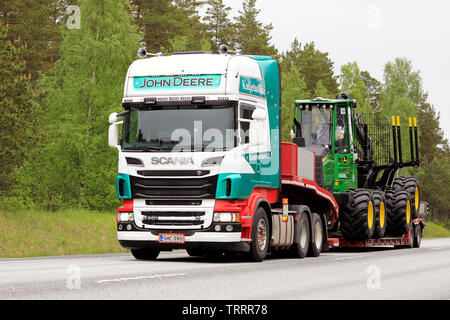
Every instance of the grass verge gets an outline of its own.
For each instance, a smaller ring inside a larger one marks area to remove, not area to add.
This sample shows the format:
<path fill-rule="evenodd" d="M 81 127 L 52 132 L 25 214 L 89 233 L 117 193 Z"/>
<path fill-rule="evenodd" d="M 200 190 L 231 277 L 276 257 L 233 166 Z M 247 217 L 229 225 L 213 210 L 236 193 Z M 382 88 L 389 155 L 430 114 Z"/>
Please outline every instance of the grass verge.
<path fill-rule="evenodd" d="M 438 224 L 431 222 L 425 221 L 426 225 L 424 229 L 424 233 L 423 234 L 424 238 L 429 238 L 446 237 L 450 237 L 450 230 L 443 225 Z"/>
<path fill-rule="evenodd" d="M 60 212 L 30 211 L 10 212 L 0 211 L 0 257 L 23 257 L 86 254 L 115 253 L 126 251 L 118 244 L 116 230 L 115 213 L 84 210 L 65 210 Z"/>

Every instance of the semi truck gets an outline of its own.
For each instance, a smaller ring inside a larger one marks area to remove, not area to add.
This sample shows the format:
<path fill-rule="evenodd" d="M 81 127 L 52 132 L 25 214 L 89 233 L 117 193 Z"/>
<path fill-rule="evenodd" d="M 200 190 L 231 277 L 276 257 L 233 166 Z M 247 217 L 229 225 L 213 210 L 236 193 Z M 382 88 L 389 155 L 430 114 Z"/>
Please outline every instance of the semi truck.
<path fill-rule="evenodd" d="M 183 52 L 170 55 L 150 54 L 143 47 L 138 51 L 139 59 L 130 64 L 125 81 L 122 112 L 110 114 L 109 145 L 118 150 L 118 174 L 116 180 L 116 194 L 124 203 L 118 208 L 117 233 L 119 243 L 137 259 L 154 260 L 162 250 L 186 249 L 189 255 L 196 256 L 238 251 L 253 261 L 263 261 L 267 255 L 279 252 L 295 257 L 318 256 L 330 247 L 384 245 L 406 246 L 419 245 L 424 222 L 418 211 L 424 211 L 424 202 L 420 200 L 420 189 L 415 178 L 393 178 L 400 167 L 419 165 L 418 155 L 408 163 L 401 162 L 400 126 L 394 123 L 392 134 L 373 136 L 370 128 L 386 126 L 379 114 L 373 123 L 365 123 L 355 111 L 356 101 L 343 94 L 335 99 L 297 100 L 291 142 L 281 142 L 282 125 L 281 120 L 281 101 L 280 68 L 275 60 L 267 56 L 232 54 L 222 45 L 218 54 L 203 52 Z M 380 163 L 374 155 L 376 150 L 388 155 L 385 163 Z M 417 126 L 411 126 L 411 139 L 415 131 L 417 151 Z M 395 157 L 390 157 L 393 137 Z"/>

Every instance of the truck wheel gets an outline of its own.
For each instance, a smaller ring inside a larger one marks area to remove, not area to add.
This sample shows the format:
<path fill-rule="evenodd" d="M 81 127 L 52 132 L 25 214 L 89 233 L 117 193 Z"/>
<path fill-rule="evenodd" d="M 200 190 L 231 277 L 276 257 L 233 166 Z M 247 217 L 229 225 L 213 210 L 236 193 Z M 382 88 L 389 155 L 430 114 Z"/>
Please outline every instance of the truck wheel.
<path fill-rule="evenodd" d="M 408 232 L 410 228 L 411 222 L 411 205 L 409 193 L 407 191 L 399 190 L 388 190 L 385 195 L 386 199 L 387 215 L 388 217 L 387 222 L 386 233 L 390 236 L 398 237 L 402 236 Z"/>
<path fill-rule="evenodd" d="M 419 184 L 417 179 L 413 177 L 399 177 L 394 180 L 393 184 L 394 190 L 402 190 L 407 191 L 410 195 L 412 209 L 411 213 L 412 219 L 418 218 L 418 214 L 420 199 L 420 189 Z"/>
<path fill-rule="evenodd" d="M 189 256 L 194 257 L 199 257 L 204 256 L 208 253 L 204 250 L 198 249 L 186 249 L 187 252 Z"/>
<path fill-rule="evenodd" d="M 340 227 L 343 237 L 350 240 L 368 240 L 373 234 L 375 226 L 375 214 L 374 199 L 371 190 L 367 189 L 349 189 L 349 202 L 340 211 Z"/>
<path fill-rule="evenodd" d="M 160 250 L 156 249 L 131 249 L 131 252 L 134 258 L 138 260 L 156 260 L 160 252 Z"/>
<path fill-rule="evenodd" d="M 270 233 L 268 220 L 266 211 L 261 207 L 256 210 L 255 215 L 253 219 L 252 230 L 252 234 L 249 255 L 250 260 L 256 262 L 260 262 L 264 260 L 268 252 L 269 240 Z"/>
<path fill-rule="evenodd" d="M 310 228 L 308 214 L 309 210 L 307 206 L 297 206 L 296 210 L 297 212 L 297 220 L 295 223 L 295 238 L 299 240 L 293 244 L 289 250 L 292 257 L 299 258 L 303 258 L 307 255 L 310 242 Z"/>
<path fill-rule="evenodd" d="M 373 234 L 371 238 L 378 239 L 384 237 L 387 222 L 386 211 L 386 207 L 385 203 L 386 203 L 384 192 L 380 190 L 372 190 L 374 200 L 375 214 L 375 225 Z"/>
<path fill-rule="evenodd" d="M 414 245 L 412 245 L 416 248 L 420 248 L 421 244 L 422 236 L 422 228 L 420 224 L 414 225 L 415 229 L 414 235 L 415 233 L 414 240 Z"/>
<path fill-rule="evenodd" d="M 312 229 L 311 238 L 309 245 L 308 256 L 313 257 L 318 257 L 320 254 L 322 250 L 323 246 L 323 240 L 324 234 L 323 225 L 320 216 L 316 213 L 311 213 L 311 231 Z"/>

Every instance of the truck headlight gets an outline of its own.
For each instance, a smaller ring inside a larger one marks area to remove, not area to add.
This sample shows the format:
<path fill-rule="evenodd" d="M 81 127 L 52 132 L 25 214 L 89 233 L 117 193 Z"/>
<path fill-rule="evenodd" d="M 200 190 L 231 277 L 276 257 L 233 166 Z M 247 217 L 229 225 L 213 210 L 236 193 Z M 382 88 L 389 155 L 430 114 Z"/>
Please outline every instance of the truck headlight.
<path fill-rule="evenodd" d="M 129 222 L 134 221 L 134 214 L 131 212 L 120 212 L 119 215 L 118 220 L 121 222 Z"/>
<path fill-rule="evenodd" d="M 238 222 L 240 221 L 239 216 L 240 218 L 240 213 L 219 212 L 215 212 L 214 214 L 213 221 L 216 222 Z"/>

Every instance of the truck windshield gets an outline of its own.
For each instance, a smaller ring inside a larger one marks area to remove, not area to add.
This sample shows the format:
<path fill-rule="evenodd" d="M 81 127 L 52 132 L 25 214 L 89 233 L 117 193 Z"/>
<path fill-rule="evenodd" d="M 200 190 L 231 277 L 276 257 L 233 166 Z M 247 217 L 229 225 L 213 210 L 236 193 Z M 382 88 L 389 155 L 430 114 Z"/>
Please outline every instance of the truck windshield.
<path fill-rule="evenodd" d="M 125 116 L 124 122 L 122 148 L 124 150 L 167 152 L 218 151 L 229 150 L 235 146 L 235 141 L 234 134 L 236 117 L 235 116 L 235 107 L 231 106 L 211 106 L 204 105 L 200 106 L 160 106 L 145 110 L 132 108 L 129 113 Z"/>
<path fill-rule="evenodd" d="M 332 109 L 323 109 L 315 107 L 310 109 L 302 110 L 301 117 L 301 121 L 302 135 L 305 139 L 305 143 L 307 146 L 322 145 L 326 145 L 331 144 L 331 136 L 330 134 L 332 126 Z"/>

